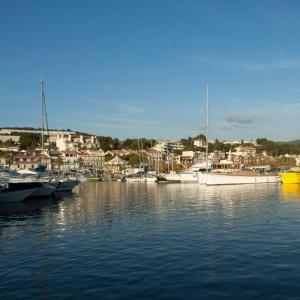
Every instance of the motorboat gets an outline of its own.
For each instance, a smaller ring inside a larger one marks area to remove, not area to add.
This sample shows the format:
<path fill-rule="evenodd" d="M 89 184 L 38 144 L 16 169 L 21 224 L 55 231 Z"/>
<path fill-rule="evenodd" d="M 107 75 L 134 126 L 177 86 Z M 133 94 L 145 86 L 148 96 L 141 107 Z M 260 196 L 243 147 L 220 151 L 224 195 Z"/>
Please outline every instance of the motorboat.
<path fill-rule="evenodd" d="M 278 174 L 280 177 L 282 183 L 287 184 L 299 184 L 300 182 L 300 167 L 294 167 L 287 171 L 281 172 Z"/>
<path fill-rule="evenodd" d="M 14 189 L 6 184 L 3 184 L 3 181 L 0 187 L 0 203 L 15 202 L 20 202 L 24 200 L 37 190 L 39 188 L 31 187 L 25 187 L 22 189 Z"/>
<path fill-rule="evenodd" d="M 56 189 L 56 192 L 69 192 L 73 190 L 73 188 L 79 184 L 79 180 L 75 178 L 66 178 L 68 179 L 63 179 L 59 180 L 59 183 Z"/>
<path fill-rule="evenodd" d="M 58 180 L 49 181 L 51 180 L 34 179 L 18 178 L 19 179 L 13 178 L 8 181 L 8 188 L 10 188 L 14 190 L 20 190 L 32 188 L 36 189 L 27 197 L 33 198 L 34 197 L 44 197 L 51 196 L 56 190 L 59 184 Z"/>

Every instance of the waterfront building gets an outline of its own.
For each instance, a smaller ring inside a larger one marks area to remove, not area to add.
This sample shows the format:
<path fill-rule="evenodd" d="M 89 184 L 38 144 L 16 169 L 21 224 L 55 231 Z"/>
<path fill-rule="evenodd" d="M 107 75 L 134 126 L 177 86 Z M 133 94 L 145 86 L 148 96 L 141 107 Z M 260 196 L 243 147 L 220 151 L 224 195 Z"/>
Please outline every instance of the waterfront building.
<path fill-rule="evenodd" d="M 129 163 L 125 160 L 117 156 L 106 162 L 105 163 L 106 166 L 108 171 L 113 174 L 118 174 L 123 173 L 125 168 L 128 164 Z"/>
<path fill-rule="evenodd" d="M 15 143 L 18 143 L 20 138 L 20 136 L 16 135 L 0 134 L 0 141 L 3 142 L 11 141 Z"/>
<path fill-rule="evenodd" d="M 84 151 L 79 151 L 77 154 L 77 159 L 76 161 L 79 168 L 87 168 L 100 170 L 104 168 L 105 155 L 103 151 L 101 150 L 88 150 Z"/>

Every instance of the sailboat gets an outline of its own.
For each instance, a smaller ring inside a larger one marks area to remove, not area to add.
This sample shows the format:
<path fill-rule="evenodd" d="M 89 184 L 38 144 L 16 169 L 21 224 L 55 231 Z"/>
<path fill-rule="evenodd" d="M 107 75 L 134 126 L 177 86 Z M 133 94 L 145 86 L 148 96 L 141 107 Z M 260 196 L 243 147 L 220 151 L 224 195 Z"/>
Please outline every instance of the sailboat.
<path fill-rule="evenodd" d="M 172 166 L 172 170 L 170 170 L 169 165 L 169 160 L 170 154 L 168 150 L 167 149 L 168 161 L 168 173 L 162 175 L 165 180 L 167 180 L 168 183 L 180 183 L 181 181 L 181 177 L 179 173 L 176 173 L 176 171 L 174 171 L 173 163 L 174 159 L 173 150 L 172 153 L 171 158 Z"/>
<path fill-rule="evenodd" d="M 47 167 L 44 164 L 44 143 L 45 121 L 46 121 L 47 132 L 48 130 L 48 123 L 46 111 L 46 106 L 44 88 L 44 82 L 45 81 L 41 80 L 41 121 L 42 125 L 41 130 L 42 131 L 41 138 L 42 148 L 41 159 L 41 163 L 36 170 L 39 171 L 39 175 L 43 176 L 39 178 L 11 178 L 8 183 L 8 187 L 12 189 L 18 190 L 26 188 L 26 189 L 31 188 L 36 188 L 29 196 L 30 198 L 50 196 L 54 193 L 59 184 L 59 181 L 53 179 L 44 173 Z M 51 172 L 52 170 L 52 161 L 51 163 Z M 51 159 L 51 152 L 50 154 L 50 161 Z"/>
<path fill-rule="evenodd" d="M 0 202 L 13 201 L 22 201 L 28 198 L 36 198 L 48 196 L 52 195 L 57 189 L 59 186 L 59 190 L 68 191 L 72 189 L 79 182 L 75 179 L 61 180 L 54 179 L 45 173 L 46 168 L 45 164 L 44 153 L 44 144 L 45 122 L 46 121 L 47 132 L 49 132 L 48 127 L 48 123 L 47 119 L 45 98 L 44 87 L 44 83 L 41 79 L 41 97 L 42 111 L 41 118 L 42 122 L 41 133 L 42 152 L 41 155 L 41 164 L 36 168 L 35 172 L 23 172 L 23 175 L 30 175 L 30 177 L 21 177 L 19 173 L 11 174 L 5 170 L 0 170 L 0 179 L 2 174 L 7 174 L 4 183 L 6 184 L 0 184 Z M 52 171 L 51 151 L 49 147 L 51 171 Z"/>
<path fill-rule="evenodd" d="M 209 143 L 208 139 L 209 127 L 209 87 L 207 82 L 206 85 L 206 122 L 205 129 L 206 133 L 205 156 L 205 163 L 201 163 L 203 164 L 199 165 L 199 169 L 196 173 L 197 179 L 199 184 L 206 184 L 207 175 L 212 168 L 212 164 L 209 160 Z"/>
<path fill-rule="evenodd" d="M 34 192 L 32 196 L 41 196 L 39 195 L 34 195 L 40 193 L 44 193 L 43 196 L 48 196 L 56 192 L 66 192 L 71 191 L 80 181 L 76 178 L 71 178 L 51 179 L 49 176 L 48 182 L 44 182 L 43 187 L 40 191 Z M 49 137 L 48 118 L 47 119 L 46 105 L 44 87 L 44 82 L 45 81 L 41 80 L 41 100 L 42 110 L 41 114 L 42 118 L 42 158 L 41 162 L 40 169 L 45 171 L 46 167 L 44 164 L 44 139 L 45 123 L 46 125 L 46 130 Z M 48 151 L 50 159 L 50 169 L 52 173 L 53 168 L 50 143 L 49 141 L 48 146 Z"/>
<path fill-rule="evenodd" d="M 206 148 L 206 172 L 198 172 L 197 174 L 199 183 L 204 184 L 208 186 L 213 185 L 224 185 L 247 184 L 270 183 L 277 183 L 280 181 L 279 177 L 275 174 L 265 174 L 257 173 L 251 170 L 241 170 L 230 172 L 224 172 L 220 173 L 214 172 L 209 172 L 208 153 L 208 124 L 209 126 L 208 119 L 208 84 L 206 90 Z M 232 163 L 229 157 L 227 162 Z"/>
<path fill-rule="evenodd" d="M 140 144 L 140 138 L 137 139 L 138 151 L 139 163 L 138 168 L 138 172 L 134 174 L 126 176 L 126 182 L 131 182 L 135 183 L 136 182 L 144 182 L 145 180 L 145 167 L 143 153 L 143 145 L 142 140 Z M 143 166 L 142 168 L 140 167 Z"/>
<path fill-rule="evenodd" d="M 263 174 L 257 173 L 253 171 L 241 170 L 242 171 L 237 171 L 229 173 L 228 172 L 224 173 L 211 173 L 207 174 L 206 183 L 206 185 L 227 185 L 248 184 L 272 183 L 279 183 L 280 181 L 279 176 L 278 176 L 274 174 Z"/>

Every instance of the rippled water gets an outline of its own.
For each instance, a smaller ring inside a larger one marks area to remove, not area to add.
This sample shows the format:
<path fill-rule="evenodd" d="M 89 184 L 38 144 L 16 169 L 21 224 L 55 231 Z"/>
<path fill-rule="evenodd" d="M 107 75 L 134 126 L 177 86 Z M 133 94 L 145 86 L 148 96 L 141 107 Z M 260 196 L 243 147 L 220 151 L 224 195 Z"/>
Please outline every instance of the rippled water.
<path fill-rule="evenodd" d="M 80 186 L 74 193 L 63 198 L 33 201 L 16 206 L 0 206 L 0 298 L 5 299 L 152 299 L 262 299 L 300 299 L 300 186 L 275 185 L 203 187 L 196 184 L 157 184 L 87 183 Z"/>

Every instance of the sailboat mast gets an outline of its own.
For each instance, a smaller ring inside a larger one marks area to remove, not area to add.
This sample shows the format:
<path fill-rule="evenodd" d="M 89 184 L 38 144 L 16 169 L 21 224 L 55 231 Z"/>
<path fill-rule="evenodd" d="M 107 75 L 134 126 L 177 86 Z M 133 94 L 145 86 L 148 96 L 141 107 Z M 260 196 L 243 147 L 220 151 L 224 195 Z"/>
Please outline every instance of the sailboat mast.
<path fill-rule="evenodd" d="M 208 100 L 209 98 L 208 83 L 206 83 L 206 172 L 208 172 L 208 145 L 209 147 L 208 135 L 209 121 L 208 116 L 209 108 L 209 104 Z"/>
<path fill-rule="evenodd" d="M 44 83 L 42 79 L 41 80 L 41 128 L 42 132 L 41 136 L 42 150 L 42 155 L 41 164 L 45 163 L 44 162 L 44 114 L 45 110 L 44 105 Z"/>

